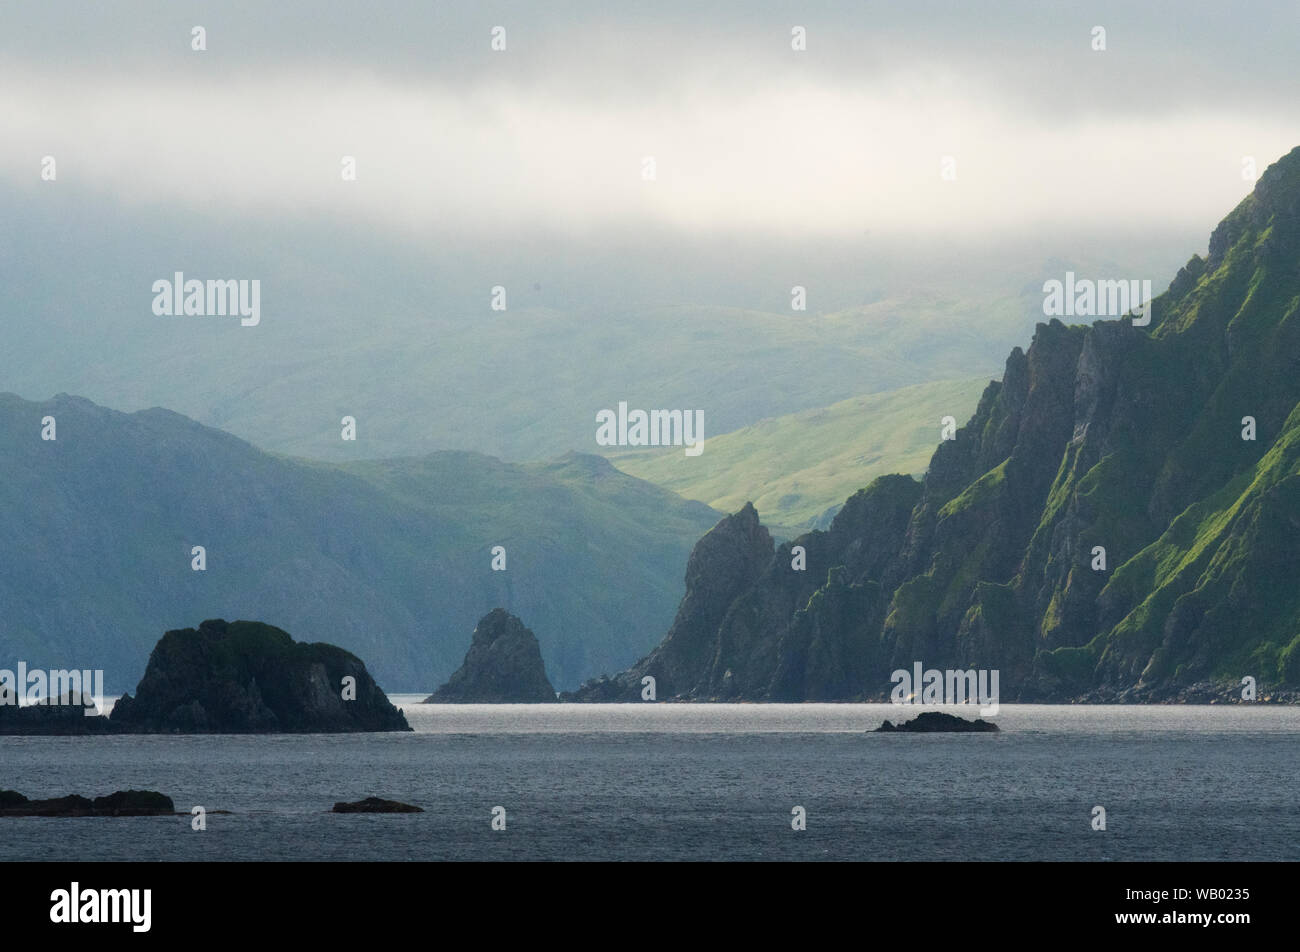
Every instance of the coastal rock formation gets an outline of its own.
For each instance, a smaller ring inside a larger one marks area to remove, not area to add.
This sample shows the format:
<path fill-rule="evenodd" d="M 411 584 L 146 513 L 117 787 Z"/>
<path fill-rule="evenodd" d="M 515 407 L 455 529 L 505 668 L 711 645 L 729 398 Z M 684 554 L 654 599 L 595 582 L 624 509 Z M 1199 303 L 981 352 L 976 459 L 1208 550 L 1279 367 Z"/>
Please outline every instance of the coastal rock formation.
<path fill-rule="evenodd" d="M 944 732 L 997 732 L 1001 729 L 995 724 L 982 719 L 968 720 L 943 712 L 931 711 L 922 713 L 912 720 L 895 725 L 887 719 L 873 732 L 916 732 L 921 733 Z"/>
<path fill-rule="evenodd" d="M 746 504 L 740 511 L 723 519 L 695 545 L 687 563 L 685 578 L 686 593 L 666 637 L 643 661 L 615 677 L 592 680 L 564 699 L 587 701 L 632 701 L 641 699 L 643 677 L 655 677 L 657 694 L 668 696 L 693 696 L 696 690 L 714 679 L 720 629 L 733 602 L 756 587 L 765 568 L 772 560 L 773 542 L 752 504 Z M 717 676 L 728 680 L 726 671 Z"/>
<path fill-rule="evenodd" d="M 331 644 L 295 642 L 288 633 L 265 623 L 216 620 L 204 621 L 198 629 L 169 630 L 157 644 L 134 697 L 127 693 L 116 704 L 109 719 L 114 727 L 125 732 L 228 733 L 316 733 L 411 730 L 403 715 L 375 683 L 358 657 Z"/>
<path fill-rule="evenodd" d="M 177 812 L 170 797 L 154 791 L 118 791 L 110 795 L 91 799 L 78 795 L 42 800 L 31 800 L 16 791 L 0 790 L 0 816 L 25 817 L 77 817 L 86 816 L 107 817 L 173 815 Z"/>
<path fill-rule="evenodd" d="M 556 693 L 547 677 L 536 637 L 518 618 L 498 607 L 482 618 L 475 629 L 470 647 L 461 666 L 425 703 L 543 703 L 556 701 Z"/>
<path fill-rule="evenodd" d="M 336 802 L 331 811 L 335 813 L 414 813 L 425 812 L 420 807 L 396 801 L 373 797 L 369 797 L 360 801 L 350 802 Z"/>
<path fill-rule="evenodd" d="M 572 700 L 639 701 L 643 676 L 656 677 L 658 698 L 807 701 L 886 699 L 894 671 L 914 666 L 999 672 L 1004 701 L 1171 701 L 1207 695 L 1286 699 L 1300 687 L 1300 247 L 1300 151 L 1298 147 L 1268 169 L 1245 200 L 1214 230 L 1206 259 L 1194 255 L 1139 319 L 1117 313 L 1089 325 L 1039 324 L 1029 349 L 1011 351 L 1001 380 L 990 382 L 970 422 L 938 445 L 921 484 L 902 476 L 882 477 L 847 501 L 825 531 L 812 531 L 775 550 L 751 505 L 719 522 L 692 552 L 679 614 L 660 645 L 629 670 L 584 684 Z M 1095 294 L 1117 296 L 1121 275 L 1098 276 Z"/>

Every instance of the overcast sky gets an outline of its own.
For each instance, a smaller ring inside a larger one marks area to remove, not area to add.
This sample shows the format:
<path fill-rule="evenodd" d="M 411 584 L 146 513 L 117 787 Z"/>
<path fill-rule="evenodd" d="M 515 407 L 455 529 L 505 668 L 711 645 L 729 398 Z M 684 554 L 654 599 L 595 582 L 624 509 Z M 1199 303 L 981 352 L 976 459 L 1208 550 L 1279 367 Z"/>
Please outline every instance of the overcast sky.
<path fill-rule="evenodd" d="M 0 24 L 0 188 L 37 191 L 42 155 L 56 156 L 59 184 L 92 200 L 238 219 L 324 218 L 475 243 L 535 230 L 586 241 L 608 229 L 667 229 L 688 235 L 973 237 L 1149 226 L 1203 235 L 1251 188 L 1241 177 L 1243 156 L 1254 156 L 1260 169 L 1300 142 L 1300 4 L 1287 3 L 1043 3 L 860 3 L 689 3 L 303 3 L 63 2 L 5 3 Z M 357 182 L 341 181 L 343 155 L 356 156 Z M 190 50 L 193 25 L 206 27 L 206 52 Z M 507 50 L 491 50 L 491 29 L 505 26 Z M 791 28 L 807 30 L 807 50 L 791 50 Z M 1106 28 L 1106 51 L 1092 50 L 1094 26 Z M 955 160 L 955 182 L 940 177 L 943 156 Z M 644 158 L 655 159 L 656 181 L 642 179 Z"/>

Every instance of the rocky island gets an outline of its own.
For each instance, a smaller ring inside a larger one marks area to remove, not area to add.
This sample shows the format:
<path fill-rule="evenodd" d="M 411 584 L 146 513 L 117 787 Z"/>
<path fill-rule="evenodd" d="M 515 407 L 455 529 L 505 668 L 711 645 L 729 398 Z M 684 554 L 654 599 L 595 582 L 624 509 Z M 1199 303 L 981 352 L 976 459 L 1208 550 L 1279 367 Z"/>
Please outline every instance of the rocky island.
<path fill-rule="evenodd" d="M 546 674 L 537 638 L 516 616 L 498 607 L 479 620 L 463 663 L 437 691 L 426 699 L 424 703 L 535 703 L 556 702 L 557 695 Z"/>
<path fill-rule="evenodd" d="M 196 629 L 169 630 L 156 645 L 135 696 L 126 693 L 113 708 L 110 721 L 117 732 L 144 733 L 331 733 L 411 730 L 405 718 L 373 680 L 362 661 L 351 653 L 330 644 L 296 642 L 285 631 L 260 622 L 206 620 Z"/>
<path fill-rule="evenodd" d="M 336 802 L 330 812 L 343 814 L 356 813 L 414 813 L 425 812 L 420 807 L 396 801 L 373 797 L 368 797 L 362 800 L 353 802 Z"/>
<path fill-rule="evenodd" d="M 895 725 L 887 719 L 873 732 L 916 732 L 920 733 L 943 732 L 997 732 L 1001 729 L 994 723 L 978 719 L 972 721 L 939 711 L 923 712 L 912 720 Z"/>

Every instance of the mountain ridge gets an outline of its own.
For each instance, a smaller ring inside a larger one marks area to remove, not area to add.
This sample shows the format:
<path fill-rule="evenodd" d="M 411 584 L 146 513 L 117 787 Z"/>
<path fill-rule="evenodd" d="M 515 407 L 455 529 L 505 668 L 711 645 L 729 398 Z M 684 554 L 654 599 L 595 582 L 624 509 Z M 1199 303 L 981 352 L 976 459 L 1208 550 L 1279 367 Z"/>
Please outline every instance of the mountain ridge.
<path fill-rule="evenodd" d="M 628 662 L 647 649 L 670 619 L 679 573 L 693 540 L 718 518 L 712 510 L 619 472 L 603 460 L 572 457 L 521 465 L 463 451 L 442 451 L 408 459 L 337 464 L 281 456 L 162 408 L 123 413 L 65 393 L 40 403 L 0 393 L 0 535 L 5 541 L 0 560 L 0 656 L 36 667 L 104 669 L 111 694 L 139 681 L 157 631 L 175 629 L 182 619 L 228 617 L 264 619 L 288 631 L 306 631 L 367 658 L 377 679 L 395 689 L 421 690 L 446 678 L 461 662 L 476 620 L 499 604 L 529 616 L 555 681 L 570 687 L 600 670 Z M 507 549 L 506 571 L 492 572 L 490 548 L 498 543 Z M 55 416 L 55 440 L 41 440 L 42 417 Z M 206 570 L 192 571 L 193 546 L 205 547 Z"/>

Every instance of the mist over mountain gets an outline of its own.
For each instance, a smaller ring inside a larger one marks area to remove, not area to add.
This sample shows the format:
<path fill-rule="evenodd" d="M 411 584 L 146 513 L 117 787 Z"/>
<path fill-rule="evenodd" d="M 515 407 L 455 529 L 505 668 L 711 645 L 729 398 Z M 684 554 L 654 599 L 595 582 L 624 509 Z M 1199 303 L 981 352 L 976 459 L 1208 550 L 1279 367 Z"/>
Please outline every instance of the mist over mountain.
<path fill-rule="evenodd" d="M 621 473 L 599 457 L 574 454 L 521 466 L 462 451 L 338 466 L 270 454 L 163 408 L 124 414 L 66 394 L 38 404 L 0 393 L 0 538 L 4 539 L 0 580 L 0 656 L 36 668 L 103 668 L 109 693 L 131 689 L 141 676 L 158 632 L 197 618 L 238 617 L 258 619 L 359 654 L 386 690 L 417 690 L 442 683 L 461 662 L 478 619 L 497 606 L 524 615 L 537 635 L 548 671 L 558 685 L 573 685 L 594 673 L 622 666 L 651 646 L 670 619 L 690 543 L 716 519 L 716 512 Z M 492 571 L 493 546 L 505 547 L 505 571 Z M 205 571 L 193 571 L 193 547 L 205 548 Z M 41 439 L 45 417 L 55 418 L 54 440 Z"/>
<path fill-rule="evenodd" d="M 1149 328 L 1125 318 L 1069 327 L 1056 319 L 1038 326 L 1029 350 L 1012 350 L 1002 379 L 989 384 L 972 419 L 935 451 L 923 483 L 901 476 L 883 476 L 849 499 L 829 527 L 776 547 L 751 505 L 724 519 L 699 541 L 689 561 L 686 595 L 663 642 L 628 672 L 587 685 L 579 698 L 635 700 L 643 676 L 657 677 L 659 696 L 796 701 L 888 697 L 891 670 L 915 665 L 1000 670 L 1003 700 L 1156 700 L 1230 694 L 1252 677 L 1263 691 L 1300 684 L 1300 359 L 1300 152 L 1299 147 L 1274 164 L 1210 237 L 1208 255 L 1192 257 L 1156 301 Z M 794 545 L 806 549 L 806 571 L 795 568 Z"/>
<path fill-rule="evenodd" d="M 413 238 L 362 225 L 346 228 L 304 213 L 265 223 L 210 211 L 200 219 L 162 210 L 108 207 L 71 179 L 33 197 L 0 184 L 9 229 L 0 232 L 0 315 L 7 341 L 0 353 L 0 388 L 37 401 L 65 391 L 126 411 L 163 406 L 277 452 L 333 461 L 465 450 L 511 459 L 550 458 L 567 451 L 606 453 L 595 441 L 597 411 L 627 400 L 631 406 L 701 410 L 706 439 L 767 419 L 929 381 L 998 375 L 1005 352 L 1041 319 L 1041 282 L 1072 266 L 1081 273 L 1158 274 L 1181 261 L 1182 236 L 1163 233 L 1142 243 L 1103 234 L 1061 237 L 1046 254 L 1042 243 L 940 244 L 876 235 L 768 242 L 647 230 L 607 233 L 589 239 L 503 234 L 484 248 L 441 236 Z M 152 284 L 180 272 L 188 279 L 242 278 L 261 281 L 261 322 L 245 328 L 237 317 L 154 315 Z M 358 420 L 357 442 L 340 442 L 336 427 L 344 414 Z M 792 311 L 792 287 L 805 287 L 807 311 Z M 504 287 L 506 310 L 492 310 L 493 287 Z"/>

